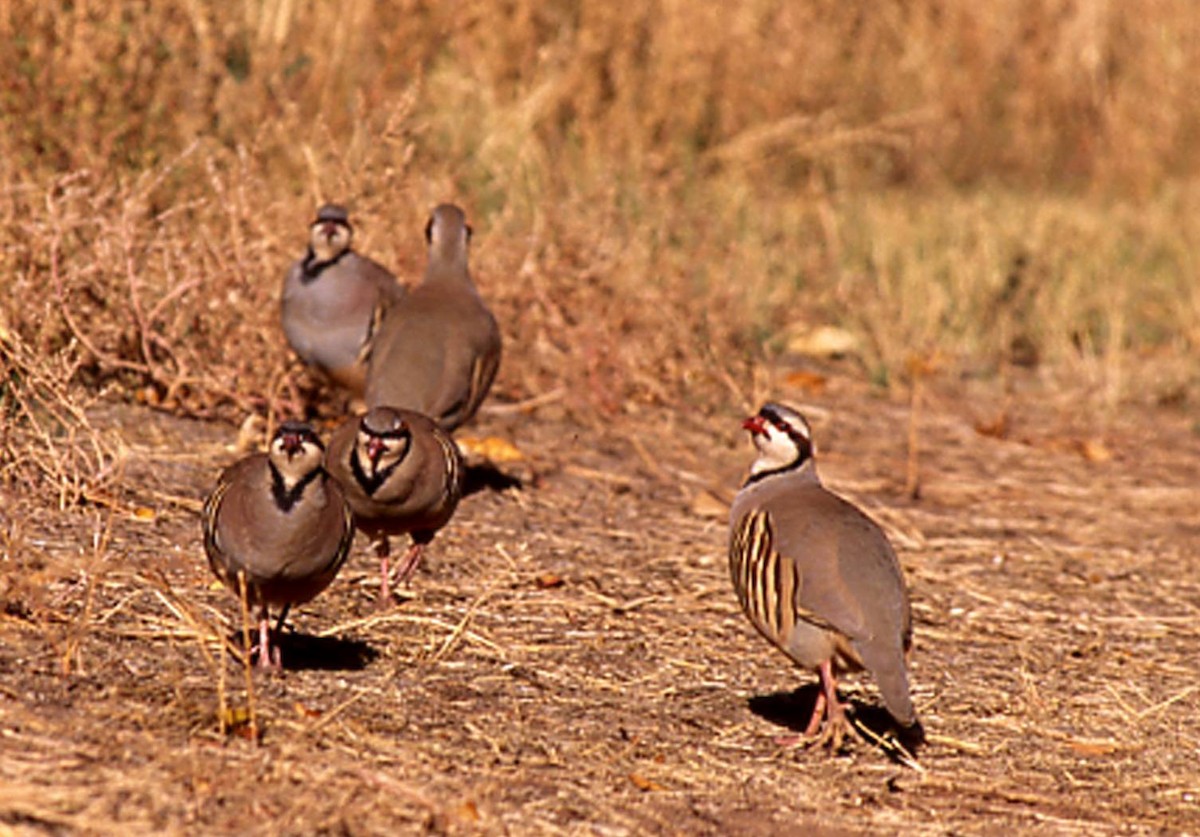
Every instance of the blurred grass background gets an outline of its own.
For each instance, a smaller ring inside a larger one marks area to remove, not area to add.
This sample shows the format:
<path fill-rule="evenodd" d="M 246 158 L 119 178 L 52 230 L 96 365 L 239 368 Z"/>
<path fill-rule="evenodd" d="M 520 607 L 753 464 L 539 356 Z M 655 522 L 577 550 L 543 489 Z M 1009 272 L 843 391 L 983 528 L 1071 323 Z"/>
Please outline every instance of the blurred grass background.
<path fill-rule="evenodd" d="M 29 411 L 31 381 L 52 379 L 87 396 L 117 394 L 185 413 L 236 418 L 278 394 L 290 359 L 275 321 L 285 266 L 302 252 L 314 206 L 328 199 L 350 203 L 361 249 L 410 279 L 423 262 L 422 224 L 431 205 L 446 199 L 464 204 L 474 222 L 476 280 L 497 311 L 509 342 L 496 397 L 517 400 L 561 387 L 578 412 L 605 415 L 656 403 L 715 405 L 821 325 L 846 331 L 862 375 L 891 388 L 916 357 L 932 359 L 938 374 L 1001 380 L 1012 363 L 1113 406 L 1130 397 L 1186 404 L 1199 384 L 1200 293 L 1195 256 L 1200 231 L 1196 179 L 1200 165 L 1200 8 L 1191 0 L 996 0 L 992 3 L 759 0 L 729 5 L 680 0 L 628 4 L 575 0 L 452 3 L 273 0 L 168 3 L 0 2 L 0 276 L 6 415 Z"/>

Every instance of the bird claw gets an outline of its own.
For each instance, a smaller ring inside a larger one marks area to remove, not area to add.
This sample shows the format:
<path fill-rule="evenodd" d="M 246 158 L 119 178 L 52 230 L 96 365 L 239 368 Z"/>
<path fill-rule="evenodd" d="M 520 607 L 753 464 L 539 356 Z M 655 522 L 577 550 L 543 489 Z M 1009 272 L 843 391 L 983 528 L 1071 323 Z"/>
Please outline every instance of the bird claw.
<path fill-rule="evenodd" d="M 271 643 L 271 633 L 269 621 L 264 610 L 259 626 L 259 641 L 250 648 L 248 653 L 252 657 L 257 656 L 257 666 L 260 670 L 277 672 L 282 670 L 281 653 L 278 643 Z M 286 613 L 286 608 L 280 622 Z"/>
<path fill-rule="evenodd" d="M 781 736 L 774 739 L 777 746 L 783 749 L 803 748 L 810 749 L 827 748 L 831 754 L 840 750 L 844 742 L 848 731 L 856 735 L 854 727 L 848 723 L 844 715 L 840 714 L 832 718 L 827 719 L 818 730 L 790 736 Z"/>
<path fill-rule="evenodd" d="M 262 647 L 259 643 L 250 647 L 249 653 L 251 657 L 257 659 L 256 665 L 259 670 L 277 672 L 282 670 L 281 653 L 279 647 L 276 645 L 269 646 L 267 655 L 262 653 Z"/>

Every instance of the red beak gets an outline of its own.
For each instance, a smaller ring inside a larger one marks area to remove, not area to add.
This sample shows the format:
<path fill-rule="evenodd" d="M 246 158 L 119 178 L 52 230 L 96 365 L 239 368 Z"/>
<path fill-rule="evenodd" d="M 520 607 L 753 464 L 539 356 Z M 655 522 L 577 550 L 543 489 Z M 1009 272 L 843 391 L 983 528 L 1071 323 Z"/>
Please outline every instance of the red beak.
<path fill-rule="evenodd" d="M 753 435 L 761 435 L 766 433 L 765 424 L 765 419 L 760 415 L 754 415 L 743 420 L 742 424 L 742 428 L 748 431 Z"/>
<path fill-rule="evenodd" d="M 386 448 L 385 442 L 381 439 L 376 437 L 371 437 L 367 443 L 367 450 L 368 456 L 373 464 L 378 462 L 378 460 Z"/>
<path fill-rule="evenodd" d="M 288 433 L 281 436 L 282 446 L 285 452 L 290 456 L 295 454 L 303 448 L 303 438 L 298 434 Z"/>

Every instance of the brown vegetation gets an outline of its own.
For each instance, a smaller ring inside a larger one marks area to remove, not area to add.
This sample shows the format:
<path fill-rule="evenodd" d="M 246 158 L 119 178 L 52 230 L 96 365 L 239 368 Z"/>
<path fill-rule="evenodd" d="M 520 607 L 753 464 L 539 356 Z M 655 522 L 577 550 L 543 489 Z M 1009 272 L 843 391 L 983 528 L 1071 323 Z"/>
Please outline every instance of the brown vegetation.
<path fill-rule="evenodd" d="M 462 2 L 35 3 L 0 3 L 0 627 L 0 829 L 389 831 L 398 823 L 455 831 L 769 831 L 814 821 L 842 829 L 981 831 L 1010 826 L 1092 831 L 1105 825 L 1197 830 L 1195 667 L 1200 459 L 1194 422 L 1199 346 L 1200 19 L 1189 0 L 1102 4 L 1053 0 L 741 3 Z M 233 602 L 209 586 L 199 554 L 195 509 L 248 414 L 272 419 L 314 399 L 322 419 L 344 408 L 290 359 L 277 326 L 278 288 L 316 204 L 348 201 L 360 249 L 408 277 L 421 265 L 424 214 L 442 199 L 464 204 L 475 226 L 474 270 L 505 331 L 506 360 L 478 434 L 501 433 L 525 452 L 526 490 L 470 497 L 402 608 L 373 616 L 364 565 L 297 617 L 300 669 L 248 689 L 217 653 L 236 624 Z M 722 576 L 720 508 L 747 457 L 733 419 L 768 395 L 798 399 L 814 408 L 835 486 L 856 494 L 894 533 L 917 599 L 917 704 L 935 737 L 915 775 L 860 746 L 850 759 L 777 752 L 762 695 L 801 681 L 740 624 Z M 262 746 L 238 736 L 250 704 L 262 715 Z"/>

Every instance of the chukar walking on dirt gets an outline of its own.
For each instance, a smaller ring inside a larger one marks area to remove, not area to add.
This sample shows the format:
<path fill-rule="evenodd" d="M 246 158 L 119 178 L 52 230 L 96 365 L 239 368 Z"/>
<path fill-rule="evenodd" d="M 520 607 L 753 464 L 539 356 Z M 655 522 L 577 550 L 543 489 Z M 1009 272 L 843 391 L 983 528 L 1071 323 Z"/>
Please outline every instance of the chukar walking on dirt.
<path fill-rule="evenodd" d="M 732 503 L 729 559 L 733 585 L 745 613 L 758 631 L 798 664 L 819 673 L 822 687 L 804 734 L 814 742 L 839 747 L 847 727 L 845 708 L 836 695 L 836 674 L 867 669 L 877 681 L 889 713 L 902 726 L 911 727 L 918 722 L 909 692 L 906 654 L 911 645 L 911 619 L 908 595 L 897 557 L 881 528 L 858 508 L 824 488 L 817 475 L 810 426 L 799 413 L 783 405 L 769 403 L 743 423 L 759 452 L 748 478 Z"/>
<path fill-rule="evenodd" d="M 501 356 L 501 337 L 497 322 L 474 287 L 468 267 L 468 247 L 471 230 L 461 209 L 446 203 L 435 208 L 427 226 L 428 261 L 424 277 L 383 319 L 370 356 L 365 396 L 368 407 L 387 406 L 415 410 L 433 418 L 443 429 L 450 431 L 471 419 L 493 383 Z"/>
<path fill-rule="evenodd" d="M 310 230 L 310 243 L 306 255 L 291 266 L 284 280 L 281 310 L 281 321 L 288 342 L 304 362 L 324 373 L 336 383 L 359 395 L 364 391 L 366 372 L 366 357 L 374 330 L 388 308 L 405 296 L 405 290 L 392 273 L 371 259 L 359 255 L 351 249 L 353 231 L 344 207 L 328 204 L 320 208 Z"/>
<path fill-rule="evenodd" d="M 310 601 L 332 582 L 348 554 L 353 536 L 352 518 L 339 485 L 329 477 L 322 465 L 324 446 L 306 423 L 286 422 L 275 431 L 267 453 L 252 454 L 224 470 L 202 511 L 204 545 L 211 569 L 228 589 L 240 596 L 240 576 L 244 576 L 249 605 L 259 611 L 259 666 L 280 668 L 278 649 L 271 653 L 269 607 L 283 607 L 276 630 L 280 628 L 291 605 Z"/>
<path fill-rule="evenodd" d="M 417 569 L 423 549 L 452 516 L 462 496 L 464 467 L 458 448 L 449 435 L 427 416 L 410 410 L 376 407 L 361 417 L 348 419 L 333 432 L 326 463 L 331 474 L 342 484 L 357 526 L 374 542 L 381 565 L 381 604 L 390 602 L 389 536 L 410 533 L 412 543 L 400 565 L 399 580 L 404 581 Z"/>

